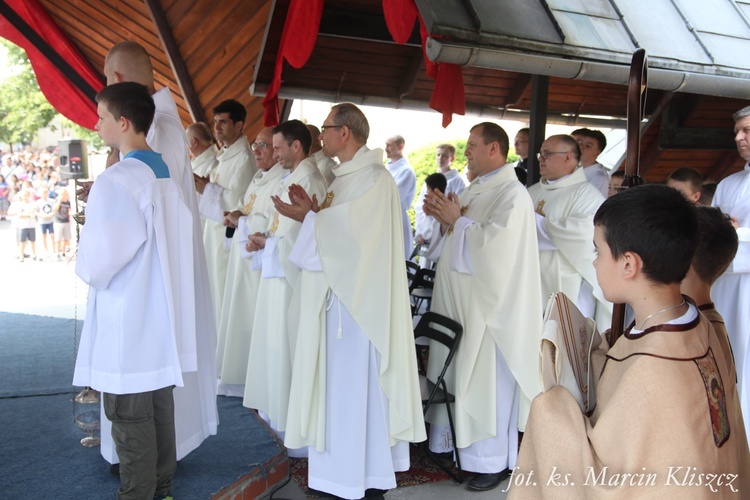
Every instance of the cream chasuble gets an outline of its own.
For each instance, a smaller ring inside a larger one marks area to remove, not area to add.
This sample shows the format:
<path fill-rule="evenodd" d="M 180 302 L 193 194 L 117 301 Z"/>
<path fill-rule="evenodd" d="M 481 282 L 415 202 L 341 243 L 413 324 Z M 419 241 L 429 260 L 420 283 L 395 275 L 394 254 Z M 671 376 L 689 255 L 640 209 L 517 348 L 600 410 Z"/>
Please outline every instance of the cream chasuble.
<path fill-rule="evenodd" d="M 232 210 L 241 210 L 245 215 L 241 217 L 229 253 L 223 305 L 219 317 L 218 342 L 216 355 L 218 375 L 220 379 L 222 392 L 241 397 L 246 377 L 248 359 L 258 286 L 260 279 L 260 268 L 254 270 L 250 256 L 245 249 L 248 234 L 265 231 L 274 211 L 274 207 L 270 197 L 285 170 L 278 164 L 276 164 L 266 172 L 259 170 L 248 187 L 242 199 Z M 233 391 L 230 386 L 240 386 Z"/>
<path fill-rule="evenodd" d="M 183 373 L 184 387 L 178 387 L 174 389 L 176 443 L 178 460 L 182 459 L 201 444 L 207 436 L 217 434 L 218 414 L 216 403 L 216 387 L 215 368 L 216 332 L 215 317 L 211 299 L 205 253 L 202 239 L 203 235 L 194 181 L 191 169 L 185 132 L 170 90 L 165 87 L 154 93 L 155 115 L 147 136 L 147 143 L 155 152 L 160 153 L 170 172 L 170 176 L 180 187 L 184 200 L 190 209 L 193 217 L 193 243 L 194 281 L 184 286 L 193 288 L 195 299 L 194 306 L 198 372 Z M 101 408 L 101 454 L 109 463 L 119 463 L 111 433 L 111 424 Z"/>
<path fill-rule="evenodd" d="M 216 158 L 219 153 L 218 148 L 213 144 L 198 156 L 191 160 L 191 166 L 193 173 L 201 177 L 208 177 L 218 164 L 218 160 Z"/>
<path fill-rule="evenodd" d="M 442 245 L 437 268 L 435 288 L 431 310 L 462 323 L 464 334 L 454 362 L 455 418 L 458 448 L 463 448 L 496 435 L 496 416 L 497 346 L 521 390 L 521 400 L 531 401 L 541 390 L 537 363 L 543 311 L 538 299 L 540 294 L 539 261 L 535 252 L 537 245 L 533 210 L 528 194 L 517 180 L 513 168 L 502 167 L 499 172 L 482 183 L 475 180 L 459 197 L 463 215 L 456 224 L 453 232 L 449 232 L 441 239 L 435 238 L 426 257 L 435 258 L 435 250 Z M 443 364 L 445 357 L 430 355 L 428 373 L 434 379 Z M 519 415 L 519 422 L 525 422 L 524 415 Z M 513 401 L 507 401 L 509 410 Z"/>
<path fill-rule="evenodd" d="M 200 201 L 201 213 L 206 218 L 204 238 L 211 291 L 215 311 L 221 311 L 228 264 L 229 246 L 225 241 L 226 226 L 223 225 L 223 212 L 231 210 L 239 201 L 257 170 L 254 157 L 245 136 L 241 136 L 228 148 L 222 149 L 217 157 L 219 163 L 212 173 Z M 219 323 L 217 318 L 217 329 Z"/>
<path fill-rule="evenodd" d="M 258 288 L 258 295 L 252 331 L 243 404 L 247 407 L 261 410 L 269 417 L 273 430 L 285 431 L 292 366 L 292 353 L 288 333 L 289 306 L 297 280 L 298 268 L 287 259 L 299 232 L 301 223 L 280 215 L 275 210 L 265 231 L 269 236 L 262 254 L 262 275 Z M 327 184 L 312 158 L 307 158 L 285 177 L 275 183 L 274 195 L 289 203 L 289 186 L 293 184 L 300 185 L 312 199 L 314 194 L 318 200 L 325 200 Z"/>
<path fill-rule="evenodd" d="M 654 326 L 641 334 L 625 333 L 608 351 L 604 341 L 599 352 L 607 357 L 597 387 L 597 405 L 591 417 L 584 416 L 572 395 L 563 387 L 556 387 L 534 399 L 508 499 L 558 498 L 595 499 L 669 498 L 690 499 L 721 498 L 744 499 L 750 491 L 750 453 L 739 407 L 736 386 L 717 335 L 706 317 L 698 314 L 690 323 Z"/>
<path fill-rule="evenodd" d="M 369 150 L 363 146 L 352 160 L 333 167 L 336 179 L 328 191 L 325 207 L 316 214 L 308 214 L 306 221 L 314 224 L 314 235 L 323 272 L 301 270 L 291 307 L 299 319 L 291 327 L 294 358 L 285 444 L 290 448 L 312 447 L 321 452 L 326 449 L 326 367 L 338 361 L 326 359 L 326 300 L 329 290 L 340 303 L 379 354 L 379 385 L 387 399 L 387 424 L 391 447 L 399 441 L 417 442 L 425 439 L 408 292 L 404 267 L 401 210 L 398 191 L 390 175 L 382 163 L 383 153 L 381 149 Z M 342 331 L 343 338 L 348 338 L 347 331 Z M 302 240 L 298 239 L 293 254 Z"/>
<path fill-rule="evenodd" d="M 719 182 L 712 204 L 737 220 L 738 226 L 737 231 L 739 246 L 736 256 L 728 269 L 712 286 L 711 297 L 718 311 L 724 319 L 736 362 L 738 387 L 746 428 L 750 428 L 750 306 L 750 232 L 750 165 L 746 165 L 744 169 Z"/>
<path fill-rule="evenodd" d="M 335 178 L 333 171 L 333 169 L 336 165 L 336 163 L 333 159 L 328 157 L 324 154 L 322 150 L 320 150 L 315 153 L 312 156 L 316 163 L 318 169 L 323 176 L 329 186 Z"/>
<path fill-rule="evenodd" d="M 604 198 L 586 178 L 583 169 L 579 167 L 570 175 L 550 184 L 545 178 L 528 189 L 535 209 L 542 234 L 539 238 L 539 255 L 542 283 L 541 300 L 544 308 L 551 294 L 562 290 L 586 315 L 595 319 L 600 333 L 611 326 L 612 304 L 605 300 L 597 280 L 593 263 L 595 256 L 593 242 L 594 225 L 593 218 Z M 551 241 L 551 245 L 545 246 L 544 240 Z M 586 287 L 582 293 L 582 286 Z"/>

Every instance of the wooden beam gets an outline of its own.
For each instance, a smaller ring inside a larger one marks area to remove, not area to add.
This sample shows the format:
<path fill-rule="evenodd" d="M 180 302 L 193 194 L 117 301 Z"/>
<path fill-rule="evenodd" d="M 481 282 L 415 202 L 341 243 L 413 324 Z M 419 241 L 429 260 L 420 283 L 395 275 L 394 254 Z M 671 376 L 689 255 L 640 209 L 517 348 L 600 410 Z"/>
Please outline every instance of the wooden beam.
<path fill-rule="evenodd" d="M 164 12 L 158 0 L 144 0 L 146 4 L 160 40 L 161 41 L 183 97 L 187 105 L 189 113 L 194 122 L 200 121 L 207 122 L 204 109 L 193 86 L 192 80 L 180 53 L 167 20 Z"/>
<path fill-rule="evenodd" d="M 641 177 L 645 179 L 645 178 L 648 173 L 658 160 L 661 154 L 661 150 L 659 147 L 659 141 L 654 140 L 651 144 L 648 149 L 641 156 L 640 160 L 639 173 Z"/>
<path fill-rule="evenodd" d="M 521 101 L 523 97 L 528 91 L 531 86 L 532 80 L 531 75 L 525 74 L 519 74 L 505 101 L 505 108 L 512 107 L 516 107 Z"/>
<path fill-rule="evenodd" d="M 411 94 L 422 70 L 424 66 L 424 56 L 422 50 L 415 50 L 415 51 L 409 64 L 409 68 L 405 73 L 398 91 L 398 98 L 403 99 Z"/>
<path fill-rule="evenodd" d="M 717 182 L 726 176 L 726 172 L 734 165 L 738 162 L 739 155 L 736 151 L 729 151 L 722 156 L 718 162 L 707 171 L 704 177 L 704 181 L 713 180 Z"/>
<path fill-rule="evenodd" d="M 532 83 L 531 100 L 530 132 L 529 137 L 529 152 L 527 164 L 527 186 L 530 186 L 539 181 L 540 177 L 539 168 L 539 163 L 536 155 L 540 150 L 541 146 L 545 139 L 546 121 L 548 106 L 549 76 L 533 75 L 531 78 Z"/>
<path fill-rule="evenodd" d="M 727 150 L 736 151 L 736 146 L 734 142 L 733 134 L 731 130 L 727 128 L 692 128 L 682 127 L 668 128 L 662 127 L 659 134 L 659 148 L 666 150 L 670 149 L 687 150 Z"/>

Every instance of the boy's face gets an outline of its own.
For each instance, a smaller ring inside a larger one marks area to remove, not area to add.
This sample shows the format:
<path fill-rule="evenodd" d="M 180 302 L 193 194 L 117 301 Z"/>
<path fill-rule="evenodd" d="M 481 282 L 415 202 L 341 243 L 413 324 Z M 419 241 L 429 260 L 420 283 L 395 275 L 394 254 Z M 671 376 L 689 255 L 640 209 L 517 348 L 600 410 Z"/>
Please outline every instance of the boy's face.
<path fill-rule="evenodd" d="M 669 179 L 666 184 L 674 189 L 676 189 L 684 194 L 691 202 L 696 203 L 700 197 L 700 191 L 693 191 L 691 186 L 689 182 Z"/>
<path fill-rule="evenodd" d="M 98 106 L 97 111 L 99 119 L 95 127 L 95 129 L 107 147 L 117 147 L 118 143 L 117 139 L 119 128 L 119 122 L 109 111 L 105 103 L 99 103 Z"/>
<path fill-rule="evenodd" d="M 596 225 L 594 233 L 594 241 L 596 257 L 593 263 L 596 271 L 597 280 L 605 298 L 609 301 L 615 303 L 625 302 L 618 297 L 618 283 L 621 281 L 617 271 L 619 268 L 618 263 L 618 259 L 614 259 L 605 238 L 605 230 L 603 226 Z"/>

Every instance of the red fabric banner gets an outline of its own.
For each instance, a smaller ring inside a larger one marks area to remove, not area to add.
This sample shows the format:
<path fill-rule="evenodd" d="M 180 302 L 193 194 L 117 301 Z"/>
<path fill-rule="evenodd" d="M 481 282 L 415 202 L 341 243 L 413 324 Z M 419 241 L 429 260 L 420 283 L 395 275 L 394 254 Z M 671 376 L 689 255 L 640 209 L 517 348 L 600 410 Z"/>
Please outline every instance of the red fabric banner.
<path fill-rule="evenodd" d="M 49 102 L 56 110 L 76 124 L 93 130 L 98 119 L 96 104 L 77 87 L 24 35 L 4 17 L 0 15 L 0 35 L 24 49 L 29 57 L 40 88 Z M 99 74 L 91 65 L 54 21 L 39 0 L 5 0 L 6 4 L 26 22 L 70 67 L 77 74 L 96 92 L 104 88 L 104 82 Z"/>
<path fill-rule="evenodd" d="M 281 84 L 281 78 L 284 59 L 293 67 L 301 68 L 308 60 L 313 50 L 318 34 L 324 0 L 291 0 L 280 42 L 275 64 L 274 75 L 263 102 L 265 110 L 264 115 L 264 122 L 266 126 L 274 126 L 279 124 L 279 111 L 278 94 Z"/>

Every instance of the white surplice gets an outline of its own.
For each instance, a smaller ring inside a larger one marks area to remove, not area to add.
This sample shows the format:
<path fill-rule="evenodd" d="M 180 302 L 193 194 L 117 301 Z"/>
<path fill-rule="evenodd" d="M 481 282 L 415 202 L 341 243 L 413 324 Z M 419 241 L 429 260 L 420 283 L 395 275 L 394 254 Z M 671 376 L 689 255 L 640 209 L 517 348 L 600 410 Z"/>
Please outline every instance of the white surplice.
<path fill-rule="evenodd" d="M 289 448 L 309 447 L 309 486 L 346 498 L 361 498 L 367 488 L 395 488 L 395 471 L 408 469 L 408 443 L 425 439 L 406 277 L 403 266 L 401 208 L 396 184 L 382 165 L 383 152 L 362 147 L 352 160 L 333 167 L 336 179 L 329 189 L 330 204 L 316 214 L 308 213 L 289 259 L 301 268 L 290 311 L 298 319 L 291 327 L 294 358 L 285 443 Z"/>
<path fill-rule="evenodd" d="M 215 373 L 216 327 L 210 294 L 202 230 L 194 181 L 187 146 L 187 138 L 170 90 L 165 87 L 154 93 L 155 115 L 147 136 L 147 144 L 155 151 L 160 153 L 169 170 L 170 176 L 180 187 L 184 200 L 193 215 L 193 281 L 186 281 L 186 287 L 193 287 L 195 299 L 194 305 L 197 354 L 197 372 L 183 373 L 184 386 L 176 388 L 173 392 L 175 407 L 175 430 L 178 461 L 197 448 L 209 435 L 216 435 L 218 423 L 218 412 L 216 404 L 216 380 Z M 101 416 L 101 454 L 109 463 L 119 463 L 111 433 L 111 424 L 104 413 L 102 405 Z"/>
<path fill-rule="evenodd" d="M 248 234 L 266 231 L 274 210 L 271 197 L 278 182 L 285 171 L 278 163 L 266 172 L 260 170 L 255 174 L 242 199 L 233 209 L 242 211 L 244 215 L 240 219 L 229 253 L 223 304 L 219 317 L 218 341 L 216 354 L 217 360 L 217 371 L 220 381 L 219 390 L 222 395 L 243 396 L 258 287 L 260 280 L 260 267 L 254 268 L 252 256 L 258 252 L 248 253 L 245 249 Z"/>
<path fill-rule="evenodd" d="M 583 167 L 583 170 L 586 177 L 587 181 L 597 188 L 605 199 L 608 197 L 609 189 L 609 183 L 610 179 L 608 171 L 604 166 L 597 162 L 587 167 Z"/>
<path fill-rule="evenodd" d="M 605 199 L 593 185 L 588 182 L 583 169 L 579 166 L 574 172 L 563 178 L 550 182 L 544 178 L 528 189 L 536 211 L 540 266 L 542 279 L 541 304 L 545 307 L 551 294 L 561 291 L 575 303 L 584 315 L 594 319 L 600 332 L 606 331 L 611 325 L 612 304 L 605 299 L 597 280 L 593 263 L 595 256 L 593 242 L 594 227 L 593 222 L 594 215 Z"/>
<path fill-rule="evenodd" d="M 218 164 L 210 176 L 210 182 L 206 186 L 200 200 L 201 215 L 206 218 L 204 236 L 210 287 L 215 311 L 222 311 L 224 286 L 226 281 L 229 252 L 229 245 L 225 238 L 227 228 L 223 224 L 224 212 L 232 210 L 240 200 L 257 170 L 255 159 L 245 136 L 240 136 L 231 146 L 222 149 L 217 156 Z"/>
<path fill-rule="evenodd" d="M 541 390 L 537 365 L 543 310 L 538 298 L 541 292 L 536 234 L 531 200 L 523 186 L 518 182 L 512 165 L 506 165 L 482 178 L 475 179 L 459 197 L 463 213 L 452 230 L 434 239 L 426 256 L 438 262 L 431 310 L 456 320 L 463 326 L 464 334 L 448 377 L 457 399 L 454 409 L 457 443 L 464 468 L 483 473 L 498 472 L 515 464 L 518 425 L 523 425 L 530 402 Z M 434 380 L 442 368 L 447 352 L 442 346 L 432 344 L 427 375 Z M 439 426 L 447 425 L 444 409 L 437 407 L 427 418 Z M 450 449 L 451 443 L 431 443 L 432 449 Z M 431 436 L 431 441 L 441 431 L 437 430 Z"/>
<path fill-rule="evenodd" d="M 737 220 L 738 226 L 737 231 L 739 246 L 736 256 L 729 268 L 712 286 L 711 295 L 716 308 L 724 319 L 734 356 L 737 375 L 737 385 L 746 429 L 750 429 L 750 308 L 748 304 L 750 300 L 750 165 L 746 165 L 744 169 L 726 178 L 719 183 L 712 204 Z"/>
<path fill-rule="evenodd" d="M 219 151 L 217 147 L 212 143 L 208 148 L 199 155 L 191 160 L 191 166 L 193 173 L 201 177 L 208 177 L 218 164 L 216 157 Z M 201 217 L 202 226 L 205 228 L 205 218 Z M 197 193 L 199 204 L 201 195 Z"/>
<path fill-rule="evenodd" d="M 393 177 L 398 188 L 402 211 L 403 237 L 405 253 L 405 259 L 409 258 L 413 250 L 413 234 L 410 221 L 407 213 L 413 203 L 416 192 L 416 176 L 413 168 L 409 163 L 407 157 L 402 157 L 394 162 L 389 160 L 386 166 Z"/>
<path fill-rule="evenodd" d="M 418 197 L 414 205 L 415 217 L 415 235 L 421 235 L 425 240 L 430 240 L 430 231 L 432 227 L 432 223 L 433 219 L 425 215 L 423 210 L 424 200 L 427 193 L 427 185 L 423 184 Z M 446 189 L 444 194 L 456 193 L 458 196 L 466 187 L 464 180 L 457 170 L 451 169 L 443 173 L 447 181 Z"/>
<path fill-rule="evenodd" d="M 197 371 L 194 313 L 189 303 L 194 302 L 193 290 L 180 286 L 183 279 L 191 280 L 193 271 L 192 238 L 192 216 L 176 183 L 168 178 L 158 179 L 150 167 L 138 159 L 126 158 L 101 174 L 92 188 L 87 205 L 87 220 L 82 232 L 77 255 L 76 274 L 90 286 L 86 318 L 82 332 L 73 381 L 74 385 L 90 386 L 99 391 L 115 394 L 143 393 L 171 386 L 183 386 L 183 373 Z"/>
<path fill-rule="evenodd" d="M 243 404 L 247 407 L 261 410 L 268 418 L 268 422 L 282 439 L 285 431 L 292 366 L 292 353 L 288 330 L 288 310 L 299 269 L 287 259 L 297 237 L 301 223 L 280 215 L 275 211 L 265 231 L 268 235 L 265 248 L 261 253 L 261 275 L 252 330 L 253 334 L 250 346 Z M 319 201 L 325 199 L 327 184 L 312 158 L 307 158 L 280 181 L 276 182 L 275 196 L 279 196 L 285 203 L 289 203 L 289 185 L 296 184 L 301 186 L 311 198 L 315 195 Z"/>

